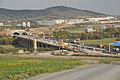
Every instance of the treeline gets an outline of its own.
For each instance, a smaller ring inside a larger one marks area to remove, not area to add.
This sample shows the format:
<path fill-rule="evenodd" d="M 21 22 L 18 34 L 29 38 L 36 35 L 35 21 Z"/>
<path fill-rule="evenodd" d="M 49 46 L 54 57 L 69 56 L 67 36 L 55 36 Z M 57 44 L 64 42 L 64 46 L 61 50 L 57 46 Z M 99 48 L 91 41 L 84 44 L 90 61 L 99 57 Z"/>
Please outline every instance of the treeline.
<path fill-rule="evenodd" d="M 6 54 L 11 53 L 15 53 L 20 50 L 23 50 L 24 52 L 27 51 L 27 48 L 7 48 L 0 46 L 0 54 Z"/>
<path fill-rule="evenodd" d="M 16 38 L 8 37 L 0 37 L 0 45 L 12 45 L 14 43 L 15 39 Z"/>
<path fill-rule="evenodd" d="M 108 38 L 116 37 L 120 37 L 120 28 L 108 28 L 102 31 L 93 32 L 89 33 L 71 33 L 64 30 L 62 31 L 57 31 L 59 32 L 55 31 L 53 33 L 54 37 L 58 38 L 59 39 L 65 39 L 63 40 L 68 39 L 74 39 L 87 40 L 97 39 Z"/>
<path fill-rule="evenodd" d="M 9 48 L 1 47 L 0 45 L 0 54 L 8 54 L 9 53 L 18 54 L 18 51 L 21 50 L 22 50 L 26 53 L 26 51 L 29 51 L 27 53 L 29 53 L 29 54 L 33 52 L 35 50 L 32 48 L 20 48 L 22 47 L 16 48 Z M 47 47 L 47 48 L 42 47 L 38 47 L 37 51 L 39 52 L 44 51 L 53 51 L 55 49 L 51 48 Z"/>
<path fill-rule="evenodd" d="M 86 40 L 99 39 L 106 38 L 110 38 L 114 37 L 114 36 L 107 32 L 96 32 L 92 33 L 82 33 L 80 36 L 81 41 L 82 40 Z"/>

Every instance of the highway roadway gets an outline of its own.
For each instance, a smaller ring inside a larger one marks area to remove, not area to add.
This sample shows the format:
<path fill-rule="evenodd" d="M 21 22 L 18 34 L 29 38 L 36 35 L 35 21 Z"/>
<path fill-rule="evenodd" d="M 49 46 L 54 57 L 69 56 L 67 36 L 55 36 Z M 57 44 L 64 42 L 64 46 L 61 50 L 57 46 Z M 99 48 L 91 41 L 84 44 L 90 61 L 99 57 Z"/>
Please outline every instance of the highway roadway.
<path fill-rule="evenodd" d="M 120 80 L 120 65 L 114 65 L 110 64 L 112 65 L 104 64 L 99 65 L 101 64 L 93 64 L 95 65 L 83 66 L 82 66 L 78 68 L 71 70 L 60 72 L 50 74 L 42 76 L 39 76 L 35 78 L 29 79 L 30 80 Z"/>

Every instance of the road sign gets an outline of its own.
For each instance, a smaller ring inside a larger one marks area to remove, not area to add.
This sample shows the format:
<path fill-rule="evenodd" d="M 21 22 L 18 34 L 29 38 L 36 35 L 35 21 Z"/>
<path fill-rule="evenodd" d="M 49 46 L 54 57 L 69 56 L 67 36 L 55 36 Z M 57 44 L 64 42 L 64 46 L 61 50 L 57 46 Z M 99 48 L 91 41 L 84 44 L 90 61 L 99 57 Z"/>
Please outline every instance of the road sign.
<path fill-rule="evenodd" d="M 120 46 L 120 41 L 115 41 L 114 44 L 114 46 Z"/>

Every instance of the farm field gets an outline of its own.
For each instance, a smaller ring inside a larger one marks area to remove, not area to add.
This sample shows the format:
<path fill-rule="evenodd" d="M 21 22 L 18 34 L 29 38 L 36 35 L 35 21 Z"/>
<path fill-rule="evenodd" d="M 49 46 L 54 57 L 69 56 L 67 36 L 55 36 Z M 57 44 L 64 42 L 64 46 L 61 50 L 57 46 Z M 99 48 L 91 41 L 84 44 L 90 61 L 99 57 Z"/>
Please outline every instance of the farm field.
<path fill-rule="evenodd" d="M 82 43 L 91 44 L 101 44 L 108 45 L 109 43 L 113 43 L 114 42 L 116 38 L 103 38 L 105 39 L 95 40 L 83 40 L 79 41 Z"/>
<path fill-rule="evenodd" d="M 0 80 L 18 80 L 31 77 L 42 74 L 49 73 L 57 72 L 59 71 L 71 69 L 81 65 L 82 65 L 86 64 L 84 63 L 79 60 L 75 60 L 59 59 L 49 59 L 33 58 L 23 58 L 7 57 L 0 57 Z"/>

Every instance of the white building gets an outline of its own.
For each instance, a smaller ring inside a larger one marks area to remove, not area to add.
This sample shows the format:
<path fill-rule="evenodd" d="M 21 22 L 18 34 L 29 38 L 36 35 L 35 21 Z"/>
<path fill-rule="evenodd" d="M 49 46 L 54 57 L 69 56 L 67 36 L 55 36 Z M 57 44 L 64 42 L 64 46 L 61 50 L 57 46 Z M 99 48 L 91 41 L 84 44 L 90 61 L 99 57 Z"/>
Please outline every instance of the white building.
<path fill-rule="evenodd" d="M 37 25 L 50 25 L 61 24 L 65 23 L 65 20 L 61 19 L 59 20 L 52 20 L 40 21 L 36 21 Z"/>
<path fill-rule="evenodd" d="M 0 22 L 0 26 L 4 26 L 4 24 Z"/>
<path fill-rule="evenodd" d="M 18 27 L 21 27 L 23 25 L 21 24 L 17 24 Z"/>
<path fill-rule="evenodd" d="M 59 20 L 55 20 L 56 25 L 57 24 L 61 24 L 65 23 L 65 20 L 61 19 Z"/>
<path fill-rule="evenodd" d="M 93 32 L 94 31 L 93 28 L 86 28 L 85 31 L 88 32 Z"/>
<path fill-rule="evenodd" d="M 71 19 L 66 21 L 68 22 L 65 24 L 72 24 L 83 23 L 84 21 L 84 19 Z"/>
<path fill-rule="evenodd" d="M 114 17 L 110 17 L 112 16 L 108 17 L 104 17 L 92 18 L 86 18 L 90 21 L 101 21 L 108 20 L 112 20 L 116 18 Z"/>
<path fill-rule="evenodd" d="M 29 22 L 23 22 L 22 26 L 25 27 L 31 27 L 31 23 Z"/>
<path fill-rule="evenodd" d="M 37 25 L 52 25 L 56 24 L 56 22 L 52 20 L 48 20 L 50 21 L 36 21 Z"/>
<path fill-rule="evenodd" d="M 31 23 L 29 22 L 27 22 L 27 27 L 31 27 Z"/>
<path fill-rule="evenodd" d="M 26 27 L 27 23 L 26 25 L 26 22 L 23 22 L 23 25 L 21 26 Z"/>

